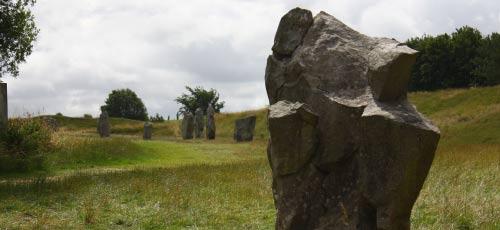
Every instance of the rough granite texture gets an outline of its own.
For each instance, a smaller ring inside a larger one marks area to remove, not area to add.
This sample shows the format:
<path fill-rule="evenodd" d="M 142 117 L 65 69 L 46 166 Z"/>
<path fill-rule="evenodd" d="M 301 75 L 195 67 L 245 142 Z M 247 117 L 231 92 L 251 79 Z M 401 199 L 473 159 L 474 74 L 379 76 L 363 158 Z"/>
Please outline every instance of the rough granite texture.
<path fill-rule="evenodd" d="M 192 113 L 188 112 L 184 112 L 181 127 L 181 133 L 182 137 L 184 140 L 189 139 L 193 139 L 194 123 L 194 119 Z"/>
<path fill-rule="evenodd" d="M 332 16 L 322 11 L 313 18 L 310 11 L 297 8 L 292 10 L 281 19 L 275 38 L 272 55 L 268 57 L 265 78 L 270 105 L 268 119 L 270 135 L 268 155 L 273 174 L 273 191 L 277 212 L 276 229 L 355 229 L 359 230 L 372 229 L 404 230 L 410 228 L 409 221 L 413 205 L 418 196 L 433 160 L 440 133 L 437 127 L 419 113 L 407 100 L 407 86 L 416 51 L 392 39 L 368 37 L 353 30 Z"/>
<path fill-rule="evenodd" d="M 215 111 L 212 105 L 209 105 L 207 109 L 207 113 L 206 132 L 206 138 L 210 140 L 215 139 L 216 128 L 214 114 L 215 116 Z"/>
<path fill-rule="evenodd" d="M 98 132 L 100 135 L 100 137 L 109 137 L 110 135 L 110 128 L 109 116 L 107 112 L 105 111 L 100 114 L 100 115 L 98 123 Z"/>

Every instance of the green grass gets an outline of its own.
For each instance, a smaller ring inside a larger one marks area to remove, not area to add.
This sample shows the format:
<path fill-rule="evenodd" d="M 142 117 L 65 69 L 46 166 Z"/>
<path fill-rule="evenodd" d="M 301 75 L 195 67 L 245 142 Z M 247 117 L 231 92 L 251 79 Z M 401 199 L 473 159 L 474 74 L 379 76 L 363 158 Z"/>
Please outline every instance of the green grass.
<path fill-rule="evenodd" d="M 0 176 L 0 229 L 272 229 L 274 225 L 274 206 L 272 198 L 270 169 L 266 158 L 267 138 L 266 109 L 230 114 L 218 114 L 216 118 L 218 139 L 214 141 L 199 140 L 181 141 L 178 136 L 179 121 L 155 124 L 154 141 L 142 141 L 142 122 L 111 119 L 115 132 L 112 138 L 102 139 L 96 137 L 95 128 L 96 122 L 69 119 L 61 121 L 62 129 L 56 139 L 57 150 L 49 157 L 49 171 L 43 174 Z M 441 129 L 442 136 L 432 168 L 413 210 L 411 229 L 500 229 L 500 86 L 487 88 L 451 90 L 410 94 L 409 98 L 421 112 L 434 121 Z M 250 114 L 257 114 L 256 141 L 249 143 L 236 143 L 232 141 L 234 120 Z M 261 132 L 265 138 L 260 140 Z"/>
<path fill-rule="evenodd" d="M 270 186 L 271 180 L 265 155 L 261 154 L 265 149 L 265 142 L 259 142 L 236 144 L 201 142 L 190 143 L 180 142 L 169 143 L 151 142 L 137 142 L 148 150 L 152 151 L 157 150 L 158 157 L 149 159 L 153 164 L 140 165 L 121 171 L 107 171 L 103 172 L 96 168 L 94 172 L 81 172 L 63 177 L 49 178 L 37 178 L 29 183 L 12 180 L 0 186 L 0 226 L 10 229 L 197 229 L 232 229 L 236 226 L 243 229 L 268 229 L 274 222 L 274 211 Z M 162 167 L 151 167 L 159 162 Z"/>

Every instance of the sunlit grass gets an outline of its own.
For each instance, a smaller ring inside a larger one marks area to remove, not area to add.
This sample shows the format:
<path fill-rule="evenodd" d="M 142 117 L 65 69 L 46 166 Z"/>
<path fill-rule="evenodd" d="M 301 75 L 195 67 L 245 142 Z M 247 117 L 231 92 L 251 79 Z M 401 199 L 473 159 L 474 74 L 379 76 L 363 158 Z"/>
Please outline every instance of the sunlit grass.
<path fill-rule="evenodd" d="M 68 120 L 54 139 L 57 149 L 49 158 L 49 173 L 0 177 L 0 229 L 273 229 L 275 216 L 271 187 L 271 172 L 266 158 L 267 138 L 266 109 L 231 114 L 220 114 L 216 116 L 218 137 L 216 141 L 196 140 L 183 141 L 179 139 L 179 120 L 154 124 L 153 141 L 142 141 L 142 122 L 119 119 L 112 125 L 115 129 L 112 138 L 101 139 L 97 137 L 94 122 Z M 412 213 L 412 229 L 500 229 L 500 100 L 500 86 L 479 89 L 457 90 L 409 94 L 410 100 L 441 129 L 442 134 L 433 165 Z M 256 141 L 249 143 L 234 143 L 232 139 L 234 119 L 257 113 Z"/>

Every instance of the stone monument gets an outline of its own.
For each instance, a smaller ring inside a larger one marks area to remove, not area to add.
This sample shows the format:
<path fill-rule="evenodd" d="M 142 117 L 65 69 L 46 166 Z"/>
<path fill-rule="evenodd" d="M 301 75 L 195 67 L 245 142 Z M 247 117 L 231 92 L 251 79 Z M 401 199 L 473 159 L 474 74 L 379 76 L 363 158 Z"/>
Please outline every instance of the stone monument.
<path fill-rule="evenodd" d="M 203 137 L 204 125 L 204 113 L 202 109 L 201 108 L 197 108 L 195 112 L 195 119 L 194 117 L 195 123 L 195 128 L 194 126 L 195 134 L 195 138 L 201 138 Z"/>
<path fill-rule="evenodd" d="M 234 135 L 234 140 L 238 142 L 248 141 L 252 141 L 253 139 L 254 132 L 256 121 L 256 115 L 251 115 L 246 117 L 238 119 L 235 122 Z"/>
<path fill-rule="evenodd" d="M 212 105 L 209 105 L 207 109 L 207 113 L 206 132 L 206 138 L 210 140 L 215 139 L 216 128 L 214 115 L 215 113 L 215 111 Z"/>
<path fill-rule="evenodd" d="M 150 140 L 152 139 L 153 125 L 151 123 L 147 122 L 144 125 L 144 132 L 143 139 L 146 140 Z"/>
<path fill-rule="evenodd" d="M 7 83 L 1 82 L 0 80 L 0 131 L 2 130 L 6 130 L 8 126 L 8 109 L 7 90 Z"/>
<path fill-rule="evenodd" d="M 107 112 L 108 111 L 105 111 L 101 112 L 98 123 L 98 131 L 100 135 L 100 137 L 109 137 L 110 135 L 110 127 L 109 116 Z"/>
<path fill-rule="evenodd" d="M 193 139 L 194 123 L 194 121 L 192 113 L 188 112 L 184 112 L 181 127 L 181 133 L 182 137 L 184 140 L 189 139 Z"/>
<path fill-rule="evenodd" d="M 277 210 L 276 229 L 315 229 L 402 230 L 409 229 L 411 211 L 429 171 L 440 136 L 438 128 L 416 110 L 407 99 L 407 86 L 416 51 L 393 39 L 369 37 L 353 30 L 331 15 L 321 12 L 313 18 L 310 11 L 297 8 L 287 13 L 280 21 L 272 48 L 273 54 L 268 58 L 265 77 L 266 87 L 270 104 L 268 119 L 270 137 L 268 155 L 273 175 L 273 192 Z"/>

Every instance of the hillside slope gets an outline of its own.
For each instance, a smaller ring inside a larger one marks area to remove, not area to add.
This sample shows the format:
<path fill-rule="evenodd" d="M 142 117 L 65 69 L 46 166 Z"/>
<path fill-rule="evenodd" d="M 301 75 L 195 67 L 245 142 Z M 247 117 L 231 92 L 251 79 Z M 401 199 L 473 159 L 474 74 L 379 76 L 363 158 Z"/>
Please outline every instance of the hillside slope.
<path fill-rule="evenodd" d="M 500 107 L 500 86 L 493 87 L 464 89 L 455 89 L 432 92 L 419 92 L 409 94 L 409 100 L 414 103 L 418 110 L 440 127 L 442 134 L 441 145 L 449 145 L 483 143 L 500 143 Z M 217 136 L 223 138 L 232 138 L 234 130 L 235 119 L 254 114 L 258 116 L 255 131 L 255 139 L 268 138 L 267 123 L 267 109 L 234 113 L 226 113 L 216 114 Z M 74 118 L 59 116 L 54 116 L 62 130 L 73 132 L 96 133 L 97 118 Z M 111 118 L 112 133 L 142 136 L 144 122 L 120 118 Z M 180 121 L 173 120 L 160 123 L 154 123 L 154 129 L 153 138 L 180 138 Z"/>

